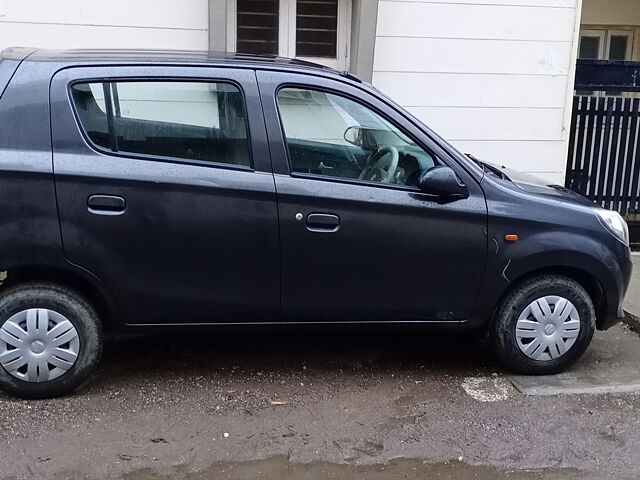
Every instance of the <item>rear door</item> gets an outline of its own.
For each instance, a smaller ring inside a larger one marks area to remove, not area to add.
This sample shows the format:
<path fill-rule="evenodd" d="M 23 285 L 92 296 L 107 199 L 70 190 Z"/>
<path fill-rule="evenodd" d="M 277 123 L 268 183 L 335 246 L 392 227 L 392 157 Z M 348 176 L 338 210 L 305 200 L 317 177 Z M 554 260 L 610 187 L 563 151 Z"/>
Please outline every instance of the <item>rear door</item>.
<path fill-rule="evenodd" d="M 484 271 L 487 245 L 486 227 L 487 213 L 484 195 L 477 181 L 407 119 L 374 96 L 349 84 L 321 77 L 257 71 L 273 161 L 278 198 L 282 252 L 282 309 L 285 319 L 293 321 L 463 321 L 471 316 Z M 436 165 L 449 165 L 469 189 L 469 198 L 447 201 L 422 193 L 416 186 L 419 174 Z"/>
<path fill-rule="evenodd" d="M 194 324 L 274 321 L 279 309 L 279 247 L 275 190 L 254 71 L 250 70 L 189 67 L 97 67 L 65 69 L 56 74 L 51 85 L 52 123 L 56 192 L 66 259 L 99 277 L 109 287 L 126 324 Z"/>

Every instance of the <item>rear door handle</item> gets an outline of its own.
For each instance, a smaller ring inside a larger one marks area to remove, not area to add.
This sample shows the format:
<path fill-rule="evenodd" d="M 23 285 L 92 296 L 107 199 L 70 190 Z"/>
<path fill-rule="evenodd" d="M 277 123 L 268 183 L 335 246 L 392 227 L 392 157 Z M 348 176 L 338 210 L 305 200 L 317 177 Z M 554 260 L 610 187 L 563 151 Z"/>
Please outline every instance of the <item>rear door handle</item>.
<path fill-rule="evenodd" d="M 339 228 L 340 224 L 340 220 L 338 216 L 333 214 L 317 213 L 312 213 L 307 216 L 306 225 L 308 230 L 315 232 L 336 232 Z"/>
<path fill-rule="evenodd" d="M 112 195 L 92 195 L 87 199 L 87 204 L 89 212 L 97 214 L 110 215 L 117 215 L 123 213 L 126 208 L 126 202 L 123 197 Z"/>

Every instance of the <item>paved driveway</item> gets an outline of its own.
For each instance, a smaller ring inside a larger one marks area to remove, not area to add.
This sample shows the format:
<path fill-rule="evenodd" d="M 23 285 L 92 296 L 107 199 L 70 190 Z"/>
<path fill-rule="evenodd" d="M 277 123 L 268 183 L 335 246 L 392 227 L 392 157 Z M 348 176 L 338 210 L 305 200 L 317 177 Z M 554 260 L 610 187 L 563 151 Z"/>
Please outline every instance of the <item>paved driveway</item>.
<path fill-rule="evenodd" d="M 632 258 L 634 265 L 634 269 L 632 275 L 631 281 L 625 300 L 625 309 L 636 317 L 640 318 L 640 252 L 635 252 L 632 254 Z"/>
<path fill-rule="evenodd" d="M 636 452 L 640 439 L 640 396 L 631 393 L 536 396 L 520 393 L 486 352 L 474 340 L 424 332 L 284 330 L 177 338 L 159 337 L 108 343 L 98 377 L 86 390 L 69 398 L 36 402 L 19 401 L 0 395 L 0 478 L 160 478 L 219 479 L 260 478 L 433 478 L 602 478 L 606 475 L 629 479 L 640 477 L 640 458 Z M 621 336 L 635 353 L 634 362 L 640 362 L 640 338 L 623 326 L 603 335 Z M 599 356 L 585 357 L 596 370 Z"/>

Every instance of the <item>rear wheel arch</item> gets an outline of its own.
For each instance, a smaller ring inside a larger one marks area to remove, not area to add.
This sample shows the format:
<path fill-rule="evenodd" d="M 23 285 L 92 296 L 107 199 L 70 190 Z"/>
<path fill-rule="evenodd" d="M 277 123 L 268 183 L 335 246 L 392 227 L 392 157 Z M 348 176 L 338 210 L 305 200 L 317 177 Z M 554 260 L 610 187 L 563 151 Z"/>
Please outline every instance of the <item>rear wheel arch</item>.
<path fill-rule="evenodd" d="M 68 394 L 80 387 L 89 379 L 101 357 L 103 342 L 102 320 L 95 308 L 86 297 L 61 282 L 53 282 L 45 280 L 34 280 L 4 285 L 0 293 L 0 326 L 2 334 L 0 349 L 2 356 L 0 371 L 0 388 L 20 398 L 31 399 L 51 398 Z"/>
<path fill-rule="evenodd" d="M 118 315 L 109 293 L 103 286 L 99 285 L 97 279 L 90 278 L 90 274 L 84 275 L 76 271 L 59 267 L 43 266 L 21 266 L 6 269 L 0 279 L 0 292 L 17 285 L 36 282 L 54 284 L 74 291 L 85 299 L 96 310 L 105 331 L 115 330 L 118 324 Z"/>

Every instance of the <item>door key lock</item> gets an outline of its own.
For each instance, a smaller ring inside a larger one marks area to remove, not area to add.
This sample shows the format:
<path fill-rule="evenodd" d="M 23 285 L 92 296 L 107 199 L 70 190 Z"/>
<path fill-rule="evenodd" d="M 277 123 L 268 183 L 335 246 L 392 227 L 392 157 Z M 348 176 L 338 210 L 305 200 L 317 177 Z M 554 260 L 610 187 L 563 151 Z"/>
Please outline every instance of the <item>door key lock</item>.
<path fill-rule="evenodd" d="M 303 215 L 302 213 L 298 213 L 295 215 L 295 219 L 298 221 L 304 220 L 303 219 Z"/>

